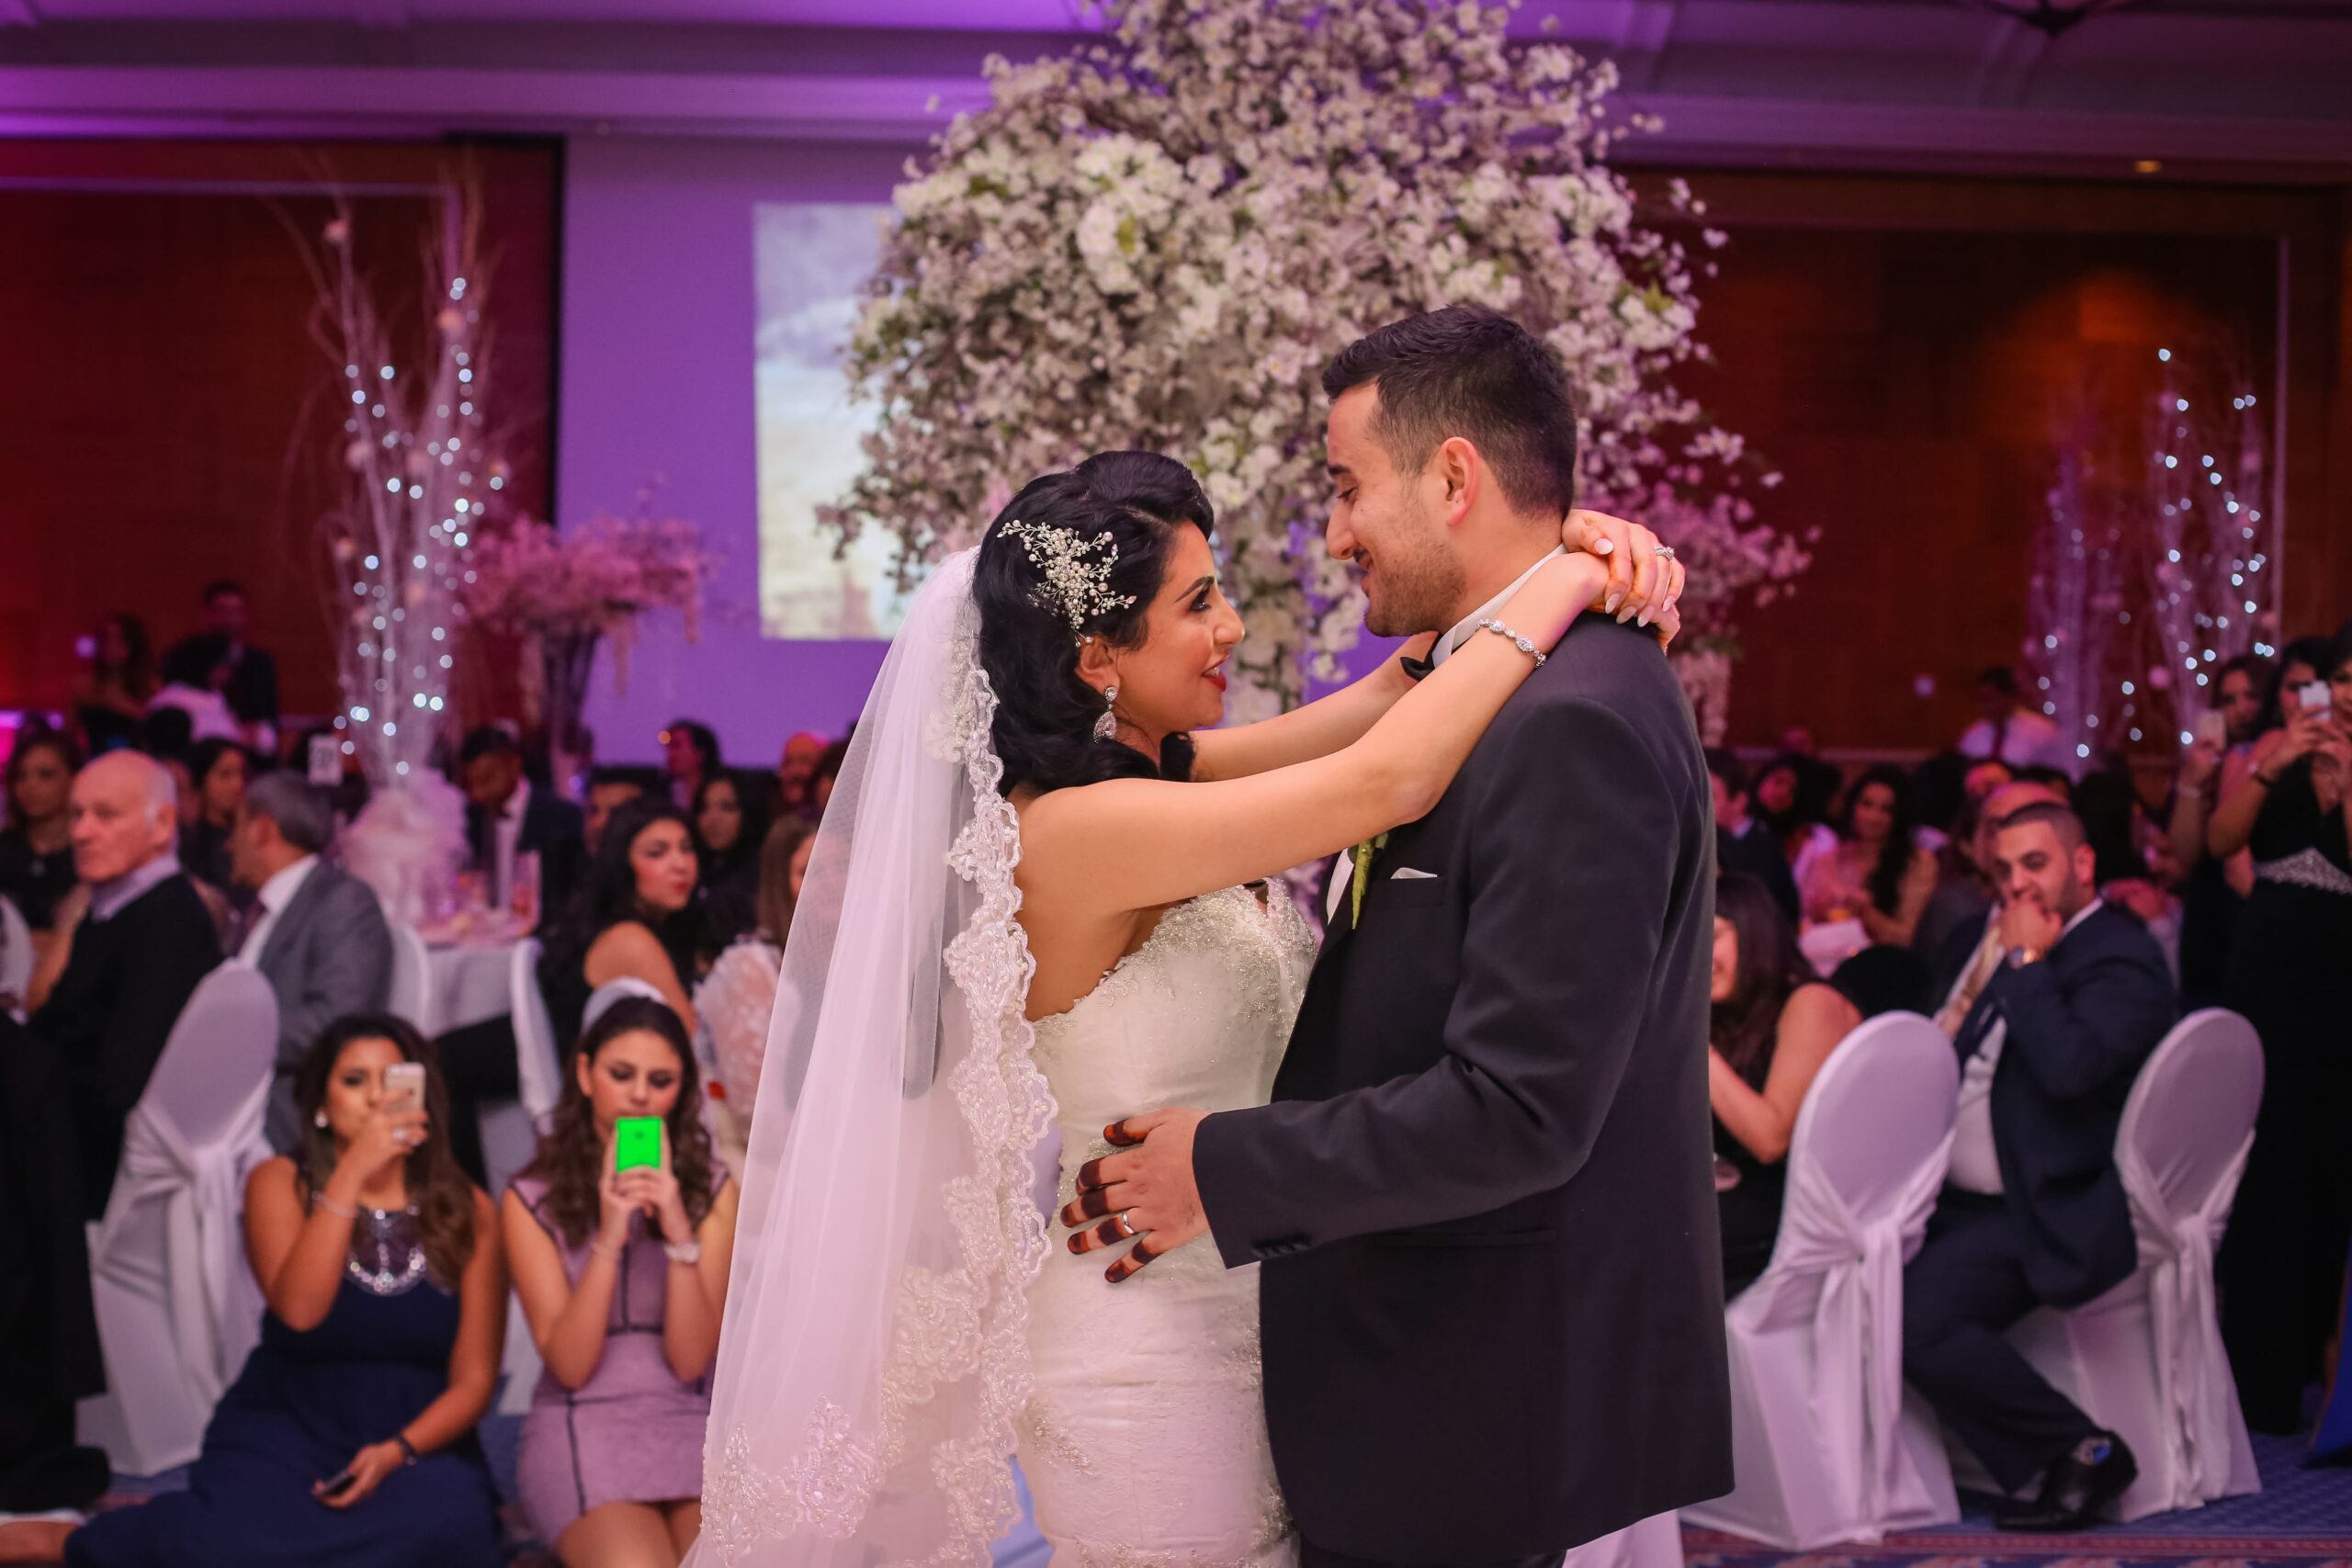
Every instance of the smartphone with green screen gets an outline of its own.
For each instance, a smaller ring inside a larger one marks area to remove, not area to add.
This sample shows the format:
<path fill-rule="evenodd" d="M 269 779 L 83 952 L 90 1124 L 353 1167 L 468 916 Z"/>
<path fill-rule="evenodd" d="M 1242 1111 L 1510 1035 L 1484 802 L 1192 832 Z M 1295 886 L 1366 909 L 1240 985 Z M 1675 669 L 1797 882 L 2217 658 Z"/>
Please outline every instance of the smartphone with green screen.
<path fill-rule="evenodd" d="M 658 1168 L 662 1158 L 662 1120 L 654 1117 L 624 1117 L 616 1120 L 615 1125 L 616 1172 L 623 1172 L 640 1168 Z"/>

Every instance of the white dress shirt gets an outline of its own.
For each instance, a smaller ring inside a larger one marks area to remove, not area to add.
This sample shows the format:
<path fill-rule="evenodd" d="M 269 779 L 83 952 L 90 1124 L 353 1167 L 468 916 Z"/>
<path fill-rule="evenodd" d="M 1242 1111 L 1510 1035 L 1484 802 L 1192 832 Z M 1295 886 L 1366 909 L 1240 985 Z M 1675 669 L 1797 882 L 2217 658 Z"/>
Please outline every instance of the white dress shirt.
<path fill-rule="evenodd" d="M 2004 1190 L 1991 1124 L 1989 1096 L 2006 1040 L 2006 1019 L 1996 1019 L 1980 1046 L 1964 1066 L 1958 1097 L 1952 1149 L 1947 1179 L 1950 1185 L 1973 1192 L 1999 1196 Z M 2103 904 L 2096 897 L 2062 927 L 2060 942 Z"/>
<path fill-rule="evenodd" d="M 1493 598 L 1471 613 L 1442 637 L 1432 649 L 1430 660 L 1432 669 L 1475 635 L 1479 621 L 1496 616 L 1501 608 L 1545 563 L 1566 552 L 1563 545 L 1546 553 Z M 1351 882 L 1353 869 L 1351 857 L 1343 852 L 1335 866 L 1326 892 L 1326 923 L 1333 919 Z"/>
<path fill-rule="evenodd" d="M 517 846 L 531 795 L 531 783 L 524 777 L 503 804 L 492 825 L 490 898 L 494 908 L 511 908 Z"/>
<path fill-rule="evenodd" d="M 246 964 L 256 964 L 279 916 L 291 903 L 318 863 L 317 855 L 307 855 L 275 873 L 259 889 L 256 900 L 258 912 L 236 955 Z"/>
<path fill-rule="evenodd" d="M 1441 664 L 1474 635 L 1479 621 L 1496 616 L 1509 601 L 1548 561 L 1566 553 L 1564 546 L 1555 547 L 1535 562 L 1498 593 L 1467 615 L 1437 642 L 1430 656 L 1431 666 Z"/>

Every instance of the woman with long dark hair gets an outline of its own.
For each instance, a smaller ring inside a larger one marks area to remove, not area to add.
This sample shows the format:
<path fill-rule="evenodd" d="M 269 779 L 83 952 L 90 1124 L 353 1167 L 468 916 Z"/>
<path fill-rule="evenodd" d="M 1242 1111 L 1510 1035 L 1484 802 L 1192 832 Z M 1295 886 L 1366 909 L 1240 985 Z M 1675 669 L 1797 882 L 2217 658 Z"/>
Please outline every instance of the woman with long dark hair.
<path fill-rule="evenodd" d="M 690 990 L 708 964 L 709 939 L 697 897 L 700 864 L 686 813 L 663 798 L 641 796 L 616 808 L 600 839 L 582 886 L 564 919 L 549 936 L 539 976 L 560 1040 L 577 1036 L 587 999 L 595 988 L 624 976 L 654 986 L 691 1031 L 695 1024 Z"/>
<path fill-rule="evenodd" d="M 715 1163 L 703 1123 L 695 1055 L 676 1014 L 651 998 L 625 998 L 602 1013 L 581 1043 L 548 1134 L 503 1201 L 503 1222 L 521 1301 L 544 1366 L 523 1431 L 518 1483 L 534 1527 L 570 1568 L 677 1562 L 697 1535 L 709 1371 L 716 1357 L 732 1248 L 736 1190 Z M 657 1163 L 616 1169 L 620 1122 L 632 1117 L 659 1122 Z"/>
<path fill-rule="evenodd" d="M 82 750 L 87 756 L 133 744 L 158 686 L 152 645 L 142 623 L 134 615 L 114 614 L 103 618 L 93 637 L 90 669 L 75 696 L 74 724 L 80 734 Z"/>
<path fill-rule="evenodd" d="M 7 760 L 0 814 L 0 894 L 14 902 L 34 933 L 49 933 L 59 904 L 78 881 L 70 838 L 69 802 L 71 784 L 81 761 L 70 739 L 58 731 L 29 728 L 19 733 Z"/>
<path fill-rule="evenodd" d="M 1806 922 L 1810 924 L 1858 919 L 1871 942 L 1908 946 L 1937 881 L 1935 855 L 1916 844 L 1910 781 L 1900 768 L 1881 764 L 1863 773 L 1844 794 L 1836 825 L 1837 847 L 1833 852 L 1816 857 L 1799 879 Z"/>
<path fill-rule="evenodd" d="M 443 1136 L 448 1108 L 432 1048 L 404 1020 L 354 1015 L 332 1023 L 298 1068 L 294 1092 L 305 1126 L 300 1156 L 269 1159 L 247 1180 L 245 1226 L 249 1258 L 268 1306 L 261 1343 L 217 1409 L 186 1490 L 97 1517 L 65 1540 L 64 1560 L 82 1568 L 214 1568 L 214 1564 L 330 1562 L 372 1568 L 494 1568 L 502 1562 L 494 1489 L 475 1433 L 494 1393 L 505 1324 L 505 1277 L 495 1212 L 453 1162 Z M 423 1095 L 412 1098 L 390 1068 L 422 1067 Z"/>
<path fill-rule="evenodd" d="M 718 949 L 752 930 L 757 921 L 756 898 L 761 849 L 767 829 L 766 805 L 732 772 L 720 772 L 705 776 L 695 790 L 691 809 L 699 875 L 698 893 L 710 947 Z"/>
<path fill-rule="evenodd" d="M 2352 948 L 2352 621 L 2324 649 L 2307 649 L 2325 701 L 2305 705 L 2310 683 L 2285 691 L 2283 722 L 2225 769 L 2222 799 L 2208 826 L 2208 849 L 2219 859 L 2250 848 L 2256 879 L 2239 917 L 2224 991 L 2229 1006 L 2253 1023 L 2261 1040 L 2266 1073 L 2254 1144 L 2219 1263 L 2223 1290 L 2222 1328 L 2248 1426 L 2271 1433 L 2301 1430 L 2305 1390 L 2320 1376 L 2322 1353 L 2336 1325 L 2347 1248 L 2352 1247 L 2352 1168 L 2343 1156 L 2352 1119 L 2352 1066 L 2339 974 Z"/>
<path fill-rule="evenodd" d="M 1784 913 L 1762 883 L 1732 874 L 1717 881 L 1711 987 L 1709 1094 L 1713 1112 L 1726 1294 L 1735 1294 L 1762 1273 L 1773 1251 L 1785 1190 L 1785 1158 L 1804 1100 L 1828 1055 L 1862 1020 L 1858 1008 L 1834 987 L 1814 979 Z"/>
<path fill-rule="evenodd" d="M 231 887 L 230 839 L 241 813 L 254 767 L 252 754 L 238 741 L 210 737 L 195 743 L 189 750 L 187 765 L 193 787 L 195 817 L 183 829 L 180 854 L 186 871 L 215 887 L 224 889 Z"/>

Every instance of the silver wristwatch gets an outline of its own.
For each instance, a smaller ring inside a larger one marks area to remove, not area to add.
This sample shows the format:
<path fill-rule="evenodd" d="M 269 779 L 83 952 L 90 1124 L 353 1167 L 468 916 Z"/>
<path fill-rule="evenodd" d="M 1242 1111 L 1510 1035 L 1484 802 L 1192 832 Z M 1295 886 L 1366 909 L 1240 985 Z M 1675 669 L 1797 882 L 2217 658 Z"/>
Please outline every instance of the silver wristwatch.
<path fill-rule="evenodd" d="M 692 1266 L 698 1263 L 702 1251 L 698 1237 L 694 1237 L 683 1243 L 663 1243 L 663 1251 L 671 1261 L 682 1265 Z"/>

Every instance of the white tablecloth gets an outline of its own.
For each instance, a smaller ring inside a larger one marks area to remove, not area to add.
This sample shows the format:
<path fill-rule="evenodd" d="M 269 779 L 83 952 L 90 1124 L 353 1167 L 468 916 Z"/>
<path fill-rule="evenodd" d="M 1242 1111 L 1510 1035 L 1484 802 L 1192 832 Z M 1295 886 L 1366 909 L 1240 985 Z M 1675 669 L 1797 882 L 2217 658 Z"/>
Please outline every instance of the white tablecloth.
<path fill-rule="evenodd" d="M 510 976 L 515 942 L 471 940 L 458 942 L 431 944 L 428 949 L 434 1014 L 428 1032 L 434 1034 L 511 1012 Z"/>

